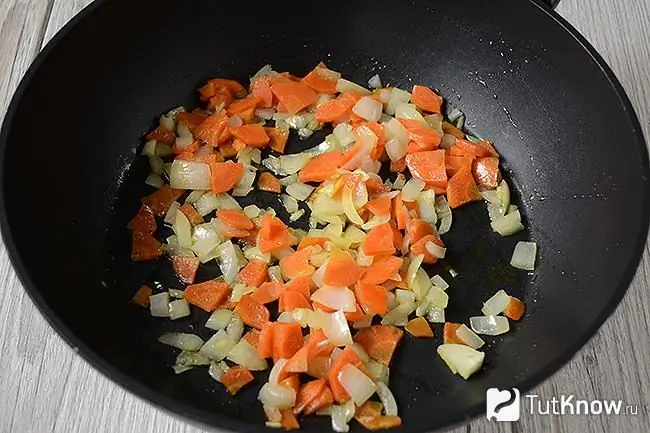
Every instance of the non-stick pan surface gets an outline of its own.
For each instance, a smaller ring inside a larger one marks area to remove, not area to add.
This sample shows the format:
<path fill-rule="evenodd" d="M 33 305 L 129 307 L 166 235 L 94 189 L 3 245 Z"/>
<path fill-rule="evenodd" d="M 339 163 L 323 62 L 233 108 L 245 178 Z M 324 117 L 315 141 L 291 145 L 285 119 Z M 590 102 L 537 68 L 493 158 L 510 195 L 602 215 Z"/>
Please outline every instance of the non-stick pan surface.
<path fill-rule="evenodd" d="M 551 375 L 581 347 L 618 304 L 634 274 L 645 240 L 649 214 L 648 157 L 637 119 L 624 92 L 601 58 L 565 21 L 535 2 L 522 0 L 428 2 L 329 1 L 238 2 L 153 0 L 98 0 L 67 26 L 44 50 L 26 76 L 10 106 L 1 135 L 0 215 L 5 243 L 25 288 L 55 329 L 91 363 L 122 386 L 168 410 L 210 426 L 251 432 L 264 430 L 263 413 L 255 398 L 262 379 L 233 399 L 201 369 L 176 376 L 169 367 L 176 354 L 156 342 L 158 334 L 173 329 L 205 334 L 205 316 L 195 312 L 191 319 L 172 324 L 152 317 L 127 302 L 144 281 L 164 288 L 181 287 L 165 262 L 133 265 L 129 259 L 129 235 L 124 227 L 149 189 L 144 184 L 147 162 L 136 156 L 143 136 L 162 112 L 177 105 L 198 105 L 194 89 L 211 76 L 235 77 L 243 82 L 266 62 L 301 75 L 322 60 L 359 83 L 379 72 L 384 82 L 408 88 L 414 83 L 430 84 L 447 98 L 447 111 L 457 106 L 467 113 L 471 132 L 494 140 L 529 231 L 506 239 L 490 233 L 485 209 L 479 202 L 455 211 L 453 232 L 445 236 L 450 258 L 434 269 L 451 281 L 448 321 L 464 321 L 479 313 L 482 302 L 501 287 L 526 301 L 528 313 L 506 336 L 488 339 L 486 368 L 467 382 L 451 374 L 434 352 L 442 330 L 433 342 L 405 339 L 391 369 L 391 388 L 395 391 L 405 423 L 401 431 L 427 431 L 459 423 L 484 411 L 485 389 L 496 386 L 528 389 Z M 516 241 L 531 238 L 539 244 L 538 270 L 529 276 L 506 265 Z M 326 418 L 304 420 L 304 429 L 328 428 Z M 272 197 L 256 193 L 246 201 L 271 205 Z M 306 143 L 291 142 L 290 151 L 318 143 L 318 136 Z M 216 265 L 201 269 L 201 279 L 216 275 Z M 454 280 L 445 273 L 448 265 L 460 273 Z"/>

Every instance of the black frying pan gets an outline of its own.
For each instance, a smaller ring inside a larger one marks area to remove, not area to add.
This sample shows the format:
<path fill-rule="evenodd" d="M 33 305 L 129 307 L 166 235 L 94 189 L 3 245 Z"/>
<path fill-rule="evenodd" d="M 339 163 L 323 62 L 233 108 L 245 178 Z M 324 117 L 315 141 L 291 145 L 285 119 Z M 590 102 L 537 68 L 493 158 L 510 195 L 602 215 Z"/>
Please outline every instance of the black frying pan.
<path fill-rule="evenodd" d="M 458 424 L 484 411 L 487 387 L 530 389 L 562 366 L 590 338 L 619 302 L 635 272 L 646 237 L 650 207 L 648 156 L 637 118 L 619 83 L 600 57 L 574 29 L 542 3 L 529 0 L 394 1 L 246 2 L 151 0 L 98 0 L 69 24 L 45 49 L 26 75 L 9 108 L 0 139 L 2 172 L 0 180 L 2 233 L 16 269 L 27 291 L 56 330 L 98 369 L 129 390 L 170 411 L 206 425 L 250 432 L 265 430 L 262 410 L 255 400 L 261 380 L 233 400 L 201 370 L 175 376 L 169 366 L 176 355 L 154 339 L 172 326 L 127 302 L 142 282 L 180 288 L 167 263 L 131 264 L 126 223 L 137 210 L 140 197 L 151 191 L 143 182 L 148 169 L 146 161 L 136 156 L 143 135 L 162 112 L 177 105 L 198 106 L 195 89 L 211 76 L 234 77 L 243 82 L 264 63 L 302 75 L 321 60 L 360 83 L 378 71 L 385 82 L 407 87 L 417 82 L 437 87 L 447 99 L 447 111 L 458 106 L 467 114 L 471 132 L 492 139 L 503 157 L 504 172 L 515 189 L 529 232 L 503 239 L 490 232 L 484 206 L 478 202 L 454 213 L 454 229 L 444 239 L 452 253 L 446 262 L 459 272 L 450 289 L 449 321 L 465 321 L 480 310 L 481 303 L 501 287 L 526 301 L 528 313 L 510 334 L 488 340 L 486 368 L 467 382 L 451 374 L 435 353 L 437 342 L 404 340 L 392 368 L 391 381 L 405 421 L 402 431 L 426 431 Z M 531 237 L 540 245 L 538 268 L 531 277 L 506 265 L 516 241 Z M 204 333 L 205 317 L 195 312 L 191 320 L 173 324 L 174 329 Z M 328 428 L 326 419 L 306 418 L 304 429 Z M 291 151 L 316 144 L 322 135 L 307 143 L 291 142 Z M 201 268 L 201 279 L 216 276 L 216 266 Z M 269 197 L 261 194 L 246 199 L 269 205 Z"/>

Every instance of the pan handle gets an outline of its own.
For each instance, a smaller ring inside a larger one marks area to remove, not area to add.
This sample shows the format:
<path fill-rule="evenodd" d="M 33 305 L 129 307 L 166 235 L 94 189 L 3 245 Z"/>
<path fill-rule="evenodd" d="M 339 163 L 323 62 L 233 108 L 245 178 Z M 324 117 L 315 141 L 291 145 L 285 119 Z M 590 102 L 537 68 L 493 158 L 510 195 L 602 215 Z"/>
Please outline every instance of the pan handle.
<path fill-rule="evenodd" d="M 543 3 L 547 4 L 549 6 L 553 9 L 555 9 L 559 3 L 561 1 L 559 0 L 543 0 Z"/>

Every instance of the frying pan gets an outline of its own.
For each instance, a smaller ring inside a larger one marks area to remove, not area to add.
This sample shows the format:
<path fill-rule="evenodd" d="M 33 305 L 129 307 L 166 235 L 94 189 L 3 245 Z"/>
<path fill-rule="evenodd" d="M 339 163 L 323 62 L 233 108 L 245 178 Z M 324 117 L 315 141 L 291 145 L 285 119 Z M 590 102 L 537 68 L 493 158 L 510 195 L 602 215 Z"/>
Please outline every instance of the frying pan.
<path fill-rule="evenodd" d="M 492 139 L 503 158 L 502 170 L 515 191 L 528 231 L 505 239 L 490 232 L 484 204 L 475 203 L 454 212 L 454 228 L 445 238 L 451 256 L 432 269 L 451 281 L 448 321 L 463 321 L 479 312 L 482 302 L 501 288 L 527 302 L 528 312 L 509 334 L 487 340 L 485 368 L 466 382 L 450 373 L 434 351 L 441 340 L 427 341 L 405 338 L 391 367 L 391 381 L 404 421 L 401 432 L 432 431 L 466 421 L 485 410 L 485 389 L 518 387 L 523 393 L 559 369 L 593 334 L 618 304 L 635 272 L 647 234 L 650 206 L 648 155 L 637 118 L 621 86 L 603 60 L 576 31 L 545 4 L 530 0 L 484 0 L 371 2 L 367 0 L 316 2 L 238 2 L 154 0 L 98 0 L 67 25 L 42 52 L 23 80 L 8 110 L 1 136 L 0 215 L 4 240 L 24 287 L 53 327 L 89 362 L 119 384 L 156 405 L 202 425 L 249 432 L 265 431 L 263 411 L 255 399 L 262 379 L 233 399 L 201 369 L 175 376 L 170 368 L 176 353 L 155 342 L 158 335 L 171 329 L 207 335 L 200 312 L 177 324 L 153 318 L 128 302 L 141 283 L 149 283 L 158 290 L 181 286 L 165 260 L 135 265 L 129 259 L 130 238 L 125 225 L 138 209 L 140 197 L 152 191 L 144 184 L 148 162 L 137 156 L 143 135 L 162 112 L 179 105 L 199 106 L 195 89 L 210 77 L 233 77 L 243 82 L 264 64 L 303 75 L 321 60 L 361 84 L 377 72 L 388 83 L 406 88 L 417 82 L 433 86 L 447 99 L 446 111 L 458 107 L 466 113 L 471 133 Z M 536 271 L 530 275 L 507 266 L 514 244 L 523 238 L 537 241 L 540 252 Z M 256 192 L 241 202 L 278 207 L 272 196 Z M 326 418 L 305 418 L 304 430 L 329 429 Z M 323 135 L 290 143 L 290 152 L 316 145 Z M 201 267 L 199 281 L 218 275 L 215 265 Z M 459 275 L 451 280 L 446 267 L 453 267 Z"/>

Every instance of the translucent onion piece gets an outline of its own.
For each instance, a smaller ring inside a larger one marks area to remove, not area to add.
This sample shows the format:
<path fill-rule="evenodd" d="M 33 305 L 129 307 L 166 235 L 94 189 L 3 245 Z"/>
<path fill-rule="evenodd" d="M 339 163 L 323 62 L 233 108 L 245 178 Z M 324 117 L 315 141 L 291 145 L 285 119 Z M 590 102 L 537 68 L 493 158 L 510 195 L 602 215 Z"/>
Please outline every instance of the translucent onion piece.
<path fill-rule="evenodd" d="M 260 358 L 255 348 L 249 343 L 242 338 L 227 355 L 226 359 L 234 363 L 253 371 L 259 371 L 266 370 L 268 367 L 267 361 Z"/>
<path fill-rule="evenodd" d="M 221 368 L 220 363 L 212 362 L 208 370 L 209 375 L 216 381 L 220 382 L 221 376 L 223 375 L 224 371 L 222 367 Z"/>
<path fill-rule="evenodd" d="M 482 313 L 486 316 L 494 315 L 495 316 L 505 311 L 510 301 L 510 296 L 503 290 L 499 290 L 498 292 L 485 302 L 481 310 Z"/>
<path fill-rule="evenodd" d="M 448 149 L 452 147 L 456 142 L 456 138 L 454 135 L 448 134 L 444 134 L 441 139 L 440 146 L 438 146 L 442 149 Z"/>
<path fill-rule="evenodd" d="M 231 320 L 226 327 L 226 332 L 229 337 L 234 341 L 239 341 L 243 335 L 244 329 L 244 324 L 242 320 L 237 313 L 234 313 L 231 318 Z"/>
<path fill-rule="evenodd" d="M 208 164 L 190 161 L 186 161 L 177 159 L 172 163 L 169 175 L 171 188 L 194 190 L 209 190 L 211 187 L 211 172 Z"/>
<path fill-rule="evenodd" d="M 419 193 L 417 198 L 418 208 L 420 213 L 420 217 L 427 222 L 432 225 L 436 224 L 438 219 L 437 214 L 435 210 L 435 194 L 433 190 L 429 189 L 430 190 L 423 191 Z"/>
<path fill-rule="evenodd" d="M 405 326 L 408 321 L 408 316 L 416 310 L 416 304 L 407 302 L 398 305 L 387 313 L 382 319 L 381 324 L 384 325 Z"/>
<path fill-rule="evenodd" d="M 279 266 L 273 266 L 268 268 L 269 279 L 270 277 L 271 281 L 273 281 L 278 282 L 282 284 L 284 283 L 284 280 Z"/>
<path fill-rule="evenodd" d="M 333 287 L 325 286 L 318 289 L 311 295 L 311 300 L 330 308 L 343 311 L 344 312 L 356 312 L 356 302 L 354 294 L 351 290 L 346 287 Z"/>
<path fill-rule="evenodd" d="M 519 241 L 516 245 L 510 262 L 511 266 L 524 270 L 531 271 L 535 270 L 535 265 L 537 250 L 537 244 L 533 242 L 527 242 Z"/>
<path fill-rule="evenodd" d="M 397 289 L 395 292 L 396 301 L 398 304 L 409 303 L 414 303 L 416 298 L 415 293 L 409 290 Z"/>
<path fill-rule="evenodd" d="M 271 253 L 262 253 L 257 246 L 254 247 L 248 248 L 244 250 L 244 255 L 247 260 L 258 260 L 262 261 L 267 264 L 271 262 Z"/>
<path fill-rule="evenodd" d="M 204 343 L 202 339 L 198 336 L 193 334 L 179 333 L 165 333 L 158 338 L 158 341 L 163 344 L 174 347 L 179 349 L 193 352 L 198 350 L 202 347 Z"/>
<path fill-rule="evenodd" d="M 383 405 L 385 413 L 389 416 L 398 416 L 398 409 L 397 404 L 392 392 L 390 390 L 387 385 L 382 382 L 378 382 L 376 391 L 379 398 Z"/>
<path fill-rule="evenodd" d="M 391 118 L 391 120 L 384 124 L 387 137 L 389 140 L 397 140 L 405 150 L 409 142 L 409 137 L 408 132 L 404 126 L 395 118 Z M 401 159 L 399 158 L 395 159 L 391 158 L 392 160 Z M 403 157 L 406 153 L 404 151 Z"/>
<path fill-rule="evenodd" d="M 415 201 L 418 197 L 420 193 L 424 188 L 426 186 L 425 182 L 420 179 L 414 177 L 407 181 L 402 190 L 402 200 L 409 202 Z"/>
<path fill-rule="evenodd" d="M 354 401 L 351 399 L 343 405 L 332 405 L 331 410 L 332 429 L 338 433 L 346 433 L 350 430 L 348 424 L 354 416 L 355 410 L 355 406 Z"/>
<path fill-rule="evenodd" d="M 431 278 L 430 280 L 433 285 L 438 287 L 442 289 L 442 290 L 446 290 L 449 286 L 449 284 L 439 275 L 437 274 L 432 277 Z"/>
<path fill-rule="evenodd" d="M 443 116 L 440 114 L 433 114 L 426 116 L 425 119 L 427 122 L 428 126 L 436 131 L 441 137 L 444 133 L 444 132 L 442 128 Z"/>
<path fill-rule="evenodd" d="M 353 344 L 349 346 L 352 350 L 356 351 L 355 352 L 364 363 L 368 363 L 369 362 L 371 358 L 370 357 L 364 348 L 360 344 L 356 343 Z"/>
<path fill-rule="evenodd" d="M 301 182 L 296 182 L 286 187 L 286 191 L 290 196 L 299 201 L 304 201 L 308 199 L 315 189 L 315 188 L 309 185 L 305 184 Z"/>
<path fill-rule="evenodd" d="M 353 113 L 369 121 L 374 122 L 378 121 L 382 113 L 383 109 L 382 103 L 376 100 L 369 96 L 363 96 L 353 107 Z"/>
<path fill-rule="evenodd" d="M 361 266 L 366 267 L 370 266 L 373 262 L 374 260 L 374 256 L 366 256 L 362 248 L 359 248 L 357 254 L 356 261 L 357 265 Z"/>
<path fill-rule="evenodd" d="M 243 120 L 238 115 L 234 115 L 228 119 L 227 126 L 231 128 L 235 128 L 243 125 Z"/>
<path fill-rule="evenodd" d="M 366 369 L 368 376 L 376 382 L 380 380 L 384 376 L 387 374 L 385 372 L 388 367 L 383 364 L 374 360 L 370 359 L 366 364 Z"/>
<path fill-rule="evenodd" d="M 267 382 L 262 387 L 258 395 L 258 400 L 265 406 L 273 407 L 282 410 L 291 408 L 295 403 L 296 395 L 294 390 L 290 388 L 282 386 L 276 383 Z"/>
<path fill-rule="evenodd" d="M 211 363 L 210 359 L 200 354 L 193 351 L 188 351 L 184 350 L 176 357 L 175 365 L 194 366 L 199 366 L 208 365 Z"/>
<path fill-rule="evenodd" d="M 414 104 L 408 104 L 404 103 L 402 104 L 398 104 L 395 108 L 395 118 L 401 118 L 415 120 L 419 122 L 428 128 L 429 126 L 424 118 L 418 110 Z"/>
<path fill-rule="evenodd" d="M 209 214 L 218 208 L 220 202 L 218 198 L 213 194 L 208 192 L 204 194 L 194 203 L 194 207 L 201 216 L 205 216 Z"/>
<path fill-rule="evenodd" d="M 432 323 L 443 323 L 446 321 L 445 318 L 445 312 L 444 308 L 435 306 L 431 306 L 428 311 L 427 314 L 427 320 Z"/>
<path fill-rule="evenodd" d="M 505 215 L 509 207 L 511 195 L 509 186 L 505 180 L 502 180 L 498 187 L 497 186 L 496 192 L 501 202 L 501 212 Z"/>
<path fill-rule="evenodd" d="M 501 199 L 500 199 L 499 195 L 496 190 L 490 190 L 482 191 L 481 194 L 485 201 L 489 203 L 500 207 L 501 203 Z"/>
<path fill-rule="evenodd" d="M 156 151 L 157 141 L 155 140 L 150 140 L 145 143 L 145 144 L 141 153 L 141 155 L 150 157 L 156 155 Z"/>
<path fill-rule="evenodd" d="M 279 158 L 283 172 L 286 175 L 294 174 L 301 170 L 314 156 L 308 153 L 304 152 L 298 154 L 288 155 L 284 155 Z"/>
<path fill-rule="evenodd" d="M 276 384 L 278 383 L 278 378 L 288 360 L 286 359 L 279 359 L 279 360 L 275 362 L 270 372 L 269 377 L 269 383 Z"/>
<path fill-rule="evenodd" d="M 343 387 L 354 401 L 357 406 L 359 406 L 366 402 L 376 391 L 376 385 L 372 380 L 352 364 L 348 364 L 343 367 L 338 376 L 339 381 Z"/>
<path fill-rule="evenodd" d="M 353 129 L 351 125 L 347 123 L 341 123 L 334 128 L 333 133 L 341 147 L 346 147 L 356 141 L 353 131 Z"/>
<path fill-rule="evenodd" d="M 446 308 L 448 304 L 449 297 L 447 293 L 438 287 L 432 286 L 427 295 L 427 299 L 429 300 L 430 304 L 442 308 Z"/>
<path fill-rule="evenodd" d="M 411 95 L 410 93 L 401 89 L 397 88 L 392 88 L 390 97 L 385 110 L 388 115 L 395 115 L 397 106 L 404 103 L 408 103 L 410 101 Z"/>
<path fill-rule="evenodd" d="M 261 153 L 260 149 L 255 148 L 251 147 L 246 147 L 240 151 L 237 156 L 237 161 L 245 165 L 251 166 L 253 162 L 260 164 L 261 162 Z"/>
<path fill-rule="evenodd" d="M 233 314 L 232 310 L 222 309 L 218 309 L 212 313 L 205 325 L 208 328 L 217 331 L 221 330 L 225 330 L 232 318 Z"/>
<path fill-rule="evenodd" d="M 156 317 L 169 317 L 170 313 L 169 308 L 170 297 L 168 292 L 165 292 L 150 296 L 150 312 L 151 316 Z"/>
<path fill-rule="evenodd" d="M 179 300 L 172 301 L 169 305 L 169 316 L 171 320 L 175 320 L 186 317 L 190 315 L 190 308 L 188 302 L 183 299 L 177 299 Z"/>
<path fill-rule="evenodd" d="M 368 84 L 371 88 L 378 89 L 382 87 L 382 82 L 380 77 L 379 74 L 376 74 L 370 78 L 368 82 Z"/>
<path fill-rule="evenodd" d="M 225 209 L 240 210 L 242 209 L 238 202 L 230 195 L 226 193 L 216 195 L 218 202 L 218 209 Z"/>
<path fill-rule="evenodd" d="M 350 330 L 344 314 L 341 310 L 333 313 L 329 313 L 319 312 L 319 319 L 321 323 L 323 331 L 331 344 L 338 346 L 345 346 L 353 343 Z"/>
<path fill-rule="evenodd" d="M 323 279 L 326 271 L 326 263 L 325 263 L 316 270 L 312 276 L 312 280 L 316 286 L 320 288 L 325 286 Z"/>
<path fill-rule="evenodd" d="M 336 89 L 339 92 L 357 92 L 363 95 L 370 95 L 371 93 L 369 90 L 357 84 L 342 78 L 339 78 L 337 82 Z"/>
<path fill-rule="evenodd" d="M 352 225 L 349 225 L 343 234 L 343 237 L 351 242 L 353 246 L 360 244 L 364 241 L 366 237 L 366 233 L 357 227 Z"/>
<path fill-rule="evenodd" d="M 174 118 L 164 115 L 160 117 L 159 124 L 170 131 L 175 131 L 176 127 Z"/>
<path fill-rule="evenodd" d="M 420 267 L 424 259 L 424 254 L 419 254 L 412 258 L 407 270 L 407 283 L 409 287 L 412 285 L 415 280 L 417 271 Z"/>
<path fill-rule="evenodd" d="M 492 315 L 490 316 L 478 316 L 470 318 L 470 323 L 472 330 L 478 334 L 494 336 L 503 334 L 509 331 L 509 322 L 507 318 L 502 316 L 496 316 Z"/>
<path fill-rule="evenodd" d="M 427 242 L 426 244 L 426 248 L 429 253 L 436 257 L 440 259 L 444 258 L 446 253 L 446 248 L 442 247 L 437 244 L 433 242 Z"/>
<path fill-rule="evenodd" d="M 476 350 L 464 345 L 452 344 L 445 344 L 438 346 L 437 351 L 439 355 L 453 372 L 458 374 L 466 380 L 481 368 L 485 357 L 484 353 Z"/>
<path fill-rule="evenodd" d="M 523 230 L 525 228 L 521 222 L 521 216 L 518 210 L 507 215 L 496 218 L 491 222 L 491 226 L 493 230 L 498 233 L 502 236 L 509 236 L 513 234 L 517 233 Z"/>
<path fill-rule="evenodd" d="M 173 201 L 165 216 L 164 221 L 167 224 L 173 224 L 175 220 L 177 211 L 180 207 L 180 203 Z"/>
<path fill-rule="evenodd" d="M 360 225 L 364 224 L 363 220 L 357 211 L 354 205 L 352 191 L 347 185 L 343 187 L 342 199 L 342 203 L 345 214 L 352 223 Z"/>
<path fill-rule="evenodd" d="M 452 214 L 451 209 L 445 197 L 441 196 L 442 197 L 437 197 L 435 201 L 436 213 L 437 211 L 438 218 L 443 218 Z"/>
<path fill-rule="evenodd" d="M 243 211 L 250 219 L 255 218 L 259 216 L 262 212 L 262 211 L 258 206 L 254 205 L 249 205 L 245 207 L 244 207 Z"/>
<path fill-rule="evenodd" d="M 256 177 L 256 168 L 249 166 L 245 166 L 243 175 L 237 183 L 232 192 L 233 197 L 243 197 L 247 195 L 252 191 L 254 182 Z"/>
<path fill-rule="evenodd" d="M 224 359 L 236 344 L 226 333 L 224 330 L 220 330 L 214 335 L 200 348 L 199 353 L 215 361 L 220 361 Z"/>
<path fill-rule="evenodd" d="M 267 427 L 276 428 L 280 428 L 282 427 L 281 423 L 282 415 L 280 411 L 277 408 L 263 405 L 263 409 L 267 418 L 268 422 L 267 423 Z M 268 425 L 272 423 L 274 425 Z"/>
<path fill-rule="evenodd" d="M 230 284 L 234 281 L 241 266 L 240 265 L 234 246 L 230 240 L 221 244 L 218 248 L 218 259 L 220 268 L 225 281 Z"/>
<path fill-rule="evenodd" d="M 441 219 L 440 222 L 438 229 L 438 234 L 441 236 L 449 232 L 451 228 L 452 222 L 452 215 L 450 214 Z"/>
<path fill-rule="evenodd" d="M 474 349 L 478 349 L 484 345 L 485 343 L 479 336 L 466 326 L 467 325 L 462 324 L 456 331 L 456 336 L 463 342 L 470 347 Z"/>
<path fill-rule="evenodd" d="M 157 174 L 153 173 L 150 173 L 145 180 L 145 184 L 151 186 L 155 188 L 160 188 L 164 183 L 163 179 Z"/>
<path fill-rule="evenodd" d="M 180 248 L 191 248 L 192 244 L 192 229 L 191 225 L 189 221 L 183 212 L 176 212 L 174 222 L 172 228 L 177 237 Z"/>
<path fill-rule="evenodd" d="M 395 181 L 393 183 L 393 188 L 397 190 L 401 190 L 404 186 L 406 184 L 406 180 L 405 176 L 401 173 L 399 173 L 396 177 Z"/>

